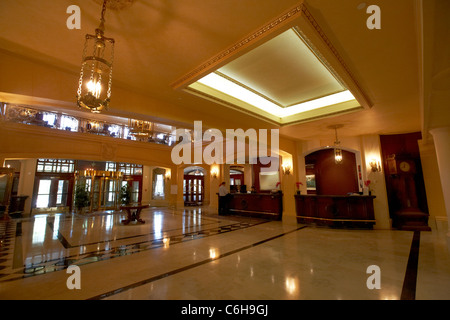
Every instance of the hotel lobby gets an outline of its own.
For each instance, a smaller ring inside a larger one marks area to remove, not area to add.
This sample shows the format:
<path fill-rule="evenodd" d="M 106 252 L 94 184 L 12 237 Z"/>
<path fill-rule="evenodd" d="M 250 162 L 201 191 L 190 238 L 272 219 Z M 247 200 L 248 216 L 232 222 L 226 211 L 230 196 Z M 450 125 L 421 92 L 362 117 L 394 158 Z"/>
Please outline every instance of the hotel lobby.
<path fill-rule="evenodd" d="M 281 0 L 173 1 L 131 0 L 28 1 L 4 0 L 0 3 L 0 248 L 0 300 L 250 300 L 261 301 L 294 300 L 449 300 L 450 296 L 450 152 L 449 3 L 444 0 L 381 0 L 371 3 L 354 0 Z"/>

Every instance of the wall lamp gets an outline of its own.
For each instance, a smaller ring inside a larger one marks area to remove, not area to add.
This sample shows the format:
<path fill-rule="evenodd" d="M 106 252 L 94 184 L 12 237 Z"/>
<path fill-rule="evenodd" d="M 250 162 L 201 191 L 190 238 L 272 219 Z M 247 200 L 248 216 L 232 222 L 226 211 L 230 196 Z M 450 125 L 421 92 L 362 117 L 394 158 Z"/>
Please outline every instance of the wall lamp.
<path fill-rule="evenodd" d="M 219 173 L 219 170 L 217 166 L 215 166 L 211 168 L 211 174 L 214 179 L 216 179 Z"/>
<path fill-rule="evenodd" d="M 284 164 L 283 162 L 282 166 L 283 172 L 285 175 L 289 175 L 291 170 L 292 169 L 291 164 L 287 163 L 289 164 Z"/>
<path fill-rule="evenodd" d="M 381 172 L 381 166 L 380 161 L 375 160 L 377 159 L 372 159 L 369 163 L 372 172 Z"/>

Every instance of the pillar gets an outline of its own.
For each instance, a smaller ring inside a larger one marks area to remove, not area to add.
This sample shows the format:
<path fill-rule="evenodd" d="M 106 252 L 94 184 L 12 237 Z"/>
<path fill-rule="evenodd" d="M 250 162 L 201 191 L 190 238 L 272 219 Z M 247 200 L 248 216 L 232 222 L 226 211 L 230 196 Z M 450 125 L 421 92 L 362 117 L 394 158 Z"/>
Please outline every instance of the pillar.
<path fill-rule="evenodd" d="M 34 183 L 36 170 L 37 159 L 26 159 L 20 160 L 21 164 L 21 167 L 18 188 L 18 195 L 24 196 L 28 196 L 25 202 L 24 211 L 24 215 L 31 214 L 31 207 L 33 196 Z"/>
<path fill-rule="evenodd" d="M 371 180 L 370 187 L 372 194 L 377 197 L 373 200 L 374 208 L 374 214 L 376 222 L 373 229 L 391 229 L 391 224 L 390 220 L 386 184 L 383 170 L 387 169 L 382 167 L 380 171 L 373 171 L 369 163 L 373 160 L 381 164 L 381 144 L 379 135 L 365 135 L 361 137 L 362 148 L 363 168 L 363 180 Z"/>
<path fill-rule="evenodd" d="M 448 224 L 447 239 L 449 251 L 450 251 L 450 165 L 450 127 L 443 127 L 430 130 L 431 135 L 433 136 L 436 152 L 439 171 L 444 199 Z"/>

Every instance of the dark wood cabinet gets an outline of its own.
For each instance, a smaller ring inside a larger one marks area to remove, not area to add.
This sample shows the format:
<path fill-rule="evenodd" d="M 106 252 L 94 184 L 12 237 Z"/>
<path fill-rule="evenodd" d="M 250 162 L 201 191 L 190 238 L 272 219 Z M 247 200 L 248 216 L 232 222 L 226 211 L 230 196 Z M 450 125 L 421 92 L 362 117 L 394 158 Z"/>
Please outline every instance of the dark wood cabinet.
<path fill-rule="evenodd" d="M 426 193 L 421 164 L 419 147 L 417 141 L 423 137 L 419 131 L 415 133 L 392 135 L 381 135 L 380 138 L 382 153 L 386 169 L 385 172 L 385 177 L 390 216 L 392 219 L 392 226 L 401 230 L 428 231 L 432 229 L 428 226 L 428 207 Z"/>
<path fill-rule="evenodd" d="M 376 196 L 345 195 L 347 196 L 333 195 L 295 195 L 296 215 L 298 223 L 307 224 L 312 224 L 335 227 L 372 228 L 375 221 L 374 215 L 373 200 Z"/>

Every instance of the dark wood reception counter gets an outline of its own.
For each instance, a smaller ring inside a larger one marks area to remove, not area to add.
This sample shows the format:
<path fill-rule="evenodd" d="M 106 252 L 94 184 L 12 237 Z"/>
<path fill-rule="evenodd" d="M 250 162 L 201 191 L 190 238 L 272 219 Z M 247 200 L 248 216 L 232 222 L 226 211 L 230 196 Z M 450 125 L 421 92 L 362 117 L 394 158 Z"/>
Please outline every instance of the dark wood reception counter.
<path fill-rule="evenodd" d="M 276 193 L 232 193 L 227 195 L 227 199 L 226 212 L 230 214 L 237 214 L 241 215 L 259 217 L 272 220 L 282 220 L 283 204 L 283 195 L 280 191 Z"/>
<path fill-rule="evenodd" d="M 371 228 L 375 222 L 374 213 L 373 200 L 376 196 L 348 195 L 341 196 L 339 195 L 295 195 L 295 201 L 297 222 L 304 224 L 313 224 L 325 226 L 336 227 Z"/>

